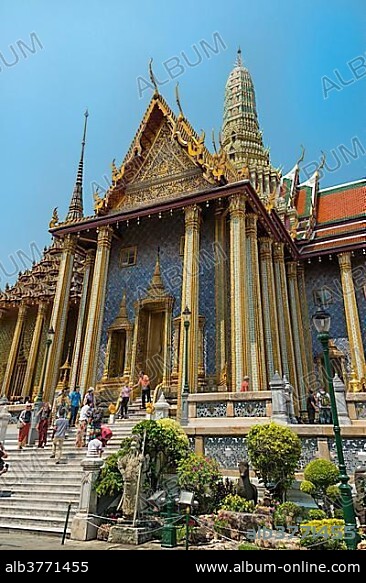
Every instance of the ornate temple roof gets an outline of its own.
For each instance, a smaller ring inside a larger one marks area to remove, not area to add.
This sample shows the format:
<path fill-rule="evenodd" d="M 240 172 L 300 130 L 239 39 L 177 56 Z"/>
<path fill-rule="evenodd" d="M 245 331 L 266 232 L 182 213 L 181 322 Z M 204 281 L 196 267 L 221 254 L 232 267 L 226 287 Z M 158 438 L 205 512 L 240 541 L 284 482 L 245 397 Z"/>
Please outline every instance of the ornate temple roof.
<path fill-rule="evenodd" d="M 234 68 L 230 74 L 226 84 L 222 133 L 222 143 L 231 161 L 238 170 L 252 165 L 270 167 L 269 150 L 263 146 L 262 133 L 259 127 L 254 86 L 251 76 L 247 68 L 243 65 L 241 53 L 239 48 Z"/>
<path fill-rule="evenodd" d="M 61 241 L 56 239 L 49 247 L 45 247 L 42 259 L 38 262 L 34 262 L 31 268 L 23 272 L 19 272 L 18 278 L 16 282 L 13 286 L 6 285 L 5 290 L 0 291 L 0 309 L 6 309 L 19 305 L 21 301 L 30 305 L 39 303 L 42 301 L 52 303 L 55 294 L 61 255 Z M 83 276 L 83 264 L 84 258 L 80 253 L 76 253 L 71 286 L 70 301 L 77 304 L 80 301 Z"/>

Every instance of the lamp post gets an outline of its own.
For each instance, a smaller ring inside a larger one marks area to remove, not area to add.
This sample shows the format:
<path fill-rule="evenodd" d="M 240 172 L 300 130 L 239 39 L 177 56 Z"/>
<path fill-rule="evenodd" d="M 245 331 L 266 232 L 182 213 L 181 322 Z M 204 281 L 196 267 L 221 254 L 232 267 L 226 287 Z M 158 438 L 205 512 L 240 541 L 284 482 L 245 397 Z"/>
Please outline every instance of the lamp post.
<path fill-rule="evenodd" d="M 338 417 L 337 405 L 336 402 L 332 377 L 329 353 L 329 332 L 331 319 L 330 315 L 320 307 L 312 317 L 314 326 L 318 334 L 318 340 L 321 342 L 323 350 L 325 372 L 330 398 L 333 425 L 341 484 L 339 488 L 341 493 L 342 505 L 345 524 L 346 542 L 347 548 L 351 550 L 356 549 L 358 540 L 357 526 L 352 497 L 352 493 L 345 465 L 342 440 Z M 348 537 L 353 534 L 352 538 Z"/>
<path fill-rule="evenodd" d="M 181 402 L 181 425 L 188 425 L 188 399 L 189 393 L 188 370 L 188 333 L 190 322 L 191 311 L 189 309 L 187 305 L 182 313 L 183 323 L 184 323 L 185 337 L 185 355 L 184 362 L 185 360 L 184 375 L 184 381 Z"/>
<path fill-rule="evenodd" d="M 34 406 L 31 427 L 28 444 L 34 444 L 38 433 L 36 429 L 38 413 L 42 406 L 44 389 L 44 384 L 48 361 L 50 347 L 52 343 L 54 335 L 54 331 L 52 325 L 48 331 L 47 335 L 46 344 L 45 355 L 42 370 L 38 393 L 36 397 Z"/>

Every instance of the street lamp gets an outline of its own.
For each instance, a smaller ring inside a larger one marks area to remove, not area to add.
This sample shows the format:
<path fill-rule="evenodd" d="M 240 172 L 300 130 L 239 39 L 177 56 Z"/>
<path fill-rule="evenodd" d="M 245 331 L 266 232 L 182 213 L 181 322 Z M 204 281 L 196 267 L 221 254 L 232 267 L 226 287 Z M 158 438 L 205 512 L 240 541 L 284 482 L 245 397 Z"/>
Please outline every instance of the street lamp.
<path fill-rule="evenodd" d="M 54 335 L 54 331 L 52 325 L 48 330 L 46 342 L 46 347 L 42 370 L 38 393 L 35 402 L 33 412 L 31 427 L 28 443 L 32 445 L 35 443 L 38 433 L 36 429 L 37 421 L 38 414 L 42 406 L 43 398 L 44 386 L 45 378 L 47 367 L 50 347 L 52 343 Z"/>
<path fill-rule="evenodd" d="M 358 540 L 357 527 L 352 497 L 352 493 L 345 465 L 342 440 L 338 417 L 337 405 L 336 402 L 332 377 L 329 353 L 329 334 L 331 319 L 331 315 L 321 308 L 318 308 L 317 312 L 311 317 L 315 328 L 318 334 L 318 340 L 322 343 L 324 362 L 325 374 L 330 397 L 333 425 L 341 484 L 339 488 L 341 493 L 342 506 L 345 523 L 345 533 L 355 535 L 351 538 L 346 537 L 346 542 L 347 548 L 351 550 L 356 548 Z"/>
<path fill-rule="evenodd" d="M 188 331 L 190 324 L 190 320 L 191 312 L 187 305 L 182 313 L 183 323 L 184 323 L 185 337 L 185 355 L 184 362 L 185 360 L 184 377 L 184 382 L 182 394 L 181 405 L 181 425 L 188 425 L 188 400 L 189 392 L 188 369 Z"/>

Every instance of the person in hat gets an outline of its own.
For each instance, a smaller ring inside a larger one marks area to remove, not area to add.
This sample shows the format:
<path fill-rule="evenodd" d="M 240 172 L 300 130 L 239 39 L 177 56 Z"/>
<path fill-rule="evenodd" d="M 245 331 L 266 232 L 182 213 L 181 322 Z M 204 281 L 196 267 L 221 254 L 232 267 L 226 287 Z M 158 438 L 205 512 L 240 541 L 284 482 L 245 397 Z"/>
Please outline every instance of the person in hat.
<path fill-rule="evenodd" d="M 88 405 L 93 408 L 95 407 L 94 388 L 90 386 L 84 398 L 83 405 Z"/>

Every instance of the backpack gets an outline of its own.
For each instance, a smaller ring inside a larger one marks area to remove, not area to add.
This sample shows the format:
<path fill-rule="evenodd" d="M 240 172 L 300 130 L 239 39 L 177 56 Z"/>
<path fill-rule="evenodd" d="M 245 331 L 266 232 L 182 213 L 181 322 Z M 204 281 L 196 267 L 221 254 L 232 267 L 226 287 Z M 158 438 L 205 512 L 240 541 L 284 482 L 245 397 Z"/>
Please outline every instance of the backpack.
<path fill-rule="evenodd" d="M 321 407 L 325 408 L 330 406 L 330 398 L 328 393 L 319 393 L 319 403 Z"/>

